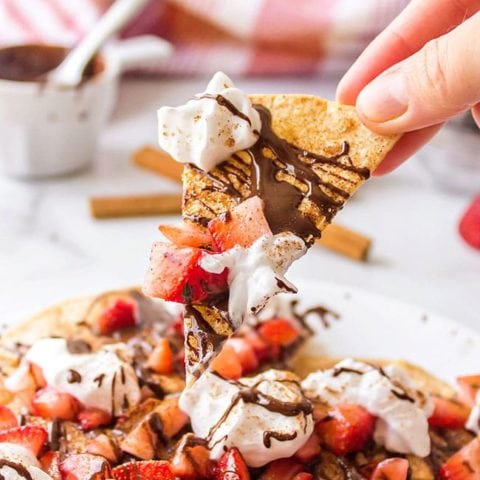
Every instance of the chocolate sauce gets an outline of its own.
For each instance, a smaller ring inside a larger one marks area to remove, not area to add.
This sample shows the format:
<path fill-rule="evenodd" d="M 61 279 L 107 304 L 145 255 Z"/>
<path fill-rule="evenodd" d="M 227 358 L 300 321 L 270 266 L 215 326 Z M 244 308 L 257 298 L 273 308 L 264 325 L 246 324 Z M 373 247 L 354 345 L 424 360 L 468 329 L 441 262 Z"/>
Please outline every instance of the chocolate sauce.
<path fill-rule="evenodd" d="M 91 345 L 87 342 L 85 340 L 79 339 L 72 339 L 68 338 L 66 342 L 67 350 L 72 354 L 78 354 L 91 353 L 92 349 Z"/>
<path fill-rule="evenodd" d="M 358 375 L 362 375 L 364 373 L 362 372 L 351 368 L 343 367 L 338 367 L 334 368 L 332 376 L 335 377 L 336 377 L 342 374 L 343 373 L 353 373 Z"/>
<path fill-rule="evenodd" d="M 396 389 L 391 389 L 391 393 L 396 397 L 401 400 L 405 400 L 412 403 L 415 403 L 415 400 L 403 390 L 402 391 L 394 390 Z"/>
<path fill-rule="evenodd" d="M 197 99 L 212 99 L 216 101 L 219 105 L 224 107 L 228 109 L 233 115 L 238 117 L 242 119 L 251 125 L 251 121 L 249 117 L 239 110 L 227 99 L 223 96 L 219 94 L 211 94 L 205 93 L 195 98 Z"/>
<path fill-rule="evenodd" d="M 271 447 L 271 438 L 273 438 L 279 441 L 289 441 L 295 439 L 297 436 L 297 432 L 294 432 L 290 434 L 286 433 L 282 433 L 273 431 L 266 431 L 263 435 L 263 441 L 264 445 L 267 449 Z"/>
<path fill-rule="evenodd" d="M 100 388 L 102 385 L 103 381 L 105 377 L 105 374 L 101 373 L 103 374 L 100 374 L 96 377 L 95 377 L 93 381 L 96 383 L 97 383 L 97 387 Z"/>
<path fill-rule="evenodd" d="M 70 383 L 81 383 L 82 379 L 82 378 L 81 374 L 77 371 L 73 369 L 69 369 L 68 371 L 67 378 L 67 382 Z"/>
<path fill-rule="evenodd" d="M 50 449 L 56 451 L 60 449 L 60 441 L 63 434 L 62 422 L 58 419 L 54 419 L 51 423 L 49 430 L 49 445 Z"/>
<path fill-rule="evenodd" d="M 0 459 L 0 469 L 4 467 L 8 467 L 14 470 L 18 475 L 20 477 L 26 480 L 33 480 L 32 476 L 26 467 L 25 467 L 19 463 L 17 463 L 4 459 Z"/>
<path fill-rule="evenodd" d="M 70 50 L 62 47 L 36 44 L 28 45 L 13 46 L 0 49 L 0 79 L 15 81 L 45 81 L 47 74 L 58 66 L 65 58 Z M 83 77 L 83 82 L 104 70 L 103 61 L 97 56 L 89 63 L 84 72 Z"/>
<path fill-rule="evenodd" d="M 297 308 L 299 301 L 297 300 L 291 300 L 291 308 L 292 312 L 295 317 L 305 329 L 311 333 L 313 333 L 311 328 L 309 326 L 307 320 L 308 316 L 312 314 L 316 315 L 320 320 L 325 328 L 330 328 L 330 319 L 338 320 L 340 317 L 340 315 L 324 306 L 319 305 L 317 306 L 311 307 L 304 311 L 305 312 L 300 313 Z"/>

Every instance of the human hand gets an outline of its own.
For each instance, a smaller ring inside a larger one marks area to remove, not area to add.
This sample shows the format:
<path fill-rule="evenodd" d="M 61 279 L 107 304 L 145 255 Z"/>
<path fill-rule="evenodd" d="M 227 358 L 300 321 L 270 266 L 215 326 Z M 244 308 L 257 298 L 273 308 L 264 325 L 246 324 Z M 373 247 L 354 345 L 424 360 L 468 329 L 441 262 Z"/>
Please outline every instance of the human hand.
<path fill-rule="evenodd" d="M 394 169 L 433 137 L 447 120 L 470 109 L 477 124 L 480 128 L 480 0 L 412 0 L 405 10 L 368 46 L 341 80 L 337 89 L 337 99 L 343 103 L 355 104 L 362 122 L 374 131 L 385 134 L 404 133 L 400 140 L 377 169 L 376 174 L 386 173 Z"/>

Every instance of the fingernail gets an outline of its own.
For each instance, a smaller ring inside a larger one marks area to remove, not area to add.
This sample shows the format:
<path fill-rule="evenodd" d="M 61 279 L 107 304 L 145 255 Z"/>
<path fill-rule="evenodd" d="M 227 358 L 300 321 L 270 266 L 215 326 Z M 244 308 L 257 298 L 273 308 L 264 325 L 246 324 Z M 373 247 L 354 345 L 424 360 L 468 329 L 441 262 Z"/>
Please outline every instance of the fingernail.
<path fill-rule="evenodd" d="M 360 114 L 370 121 L 376 123 L 383 123 L 399 117 L 405 113 L 408 107 L 408 98 L 405 79 L 401 69 L 395 69 L 382 74 L 365 87 L 360 93 L 357 99 L 356 107 Z"/>

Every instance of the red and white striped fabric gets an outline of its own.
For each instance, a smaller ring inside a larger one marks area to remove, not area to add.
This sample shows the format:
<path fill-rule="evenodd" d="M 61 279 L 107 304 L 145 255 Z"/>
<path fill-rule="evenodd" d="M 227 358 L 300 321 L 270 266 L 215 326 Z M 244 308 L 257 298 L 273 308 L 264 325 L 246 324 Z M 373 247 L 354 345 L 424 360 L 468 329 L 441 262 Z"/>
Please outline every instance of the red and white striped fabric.
<path fill-rule="evenodd" d="M 145 9 L 123 32 L 121 36 L 128 37 L 145 33 L 154 33 L 172 42 L 176 47 L 173 59 L 166 65 L 153 66 L 154 72 L 181 74 L 210 73 L 221 68 L 231 74 L 336 73 L 343 72 L 366 44 L 404 8 L 409 0 L 169 0 L 152 0 Z M 112 0 L 0 0 L 0 45 L 37 42 L 58 44 L 70 46 L 76 43 L 92 26 Z"/>

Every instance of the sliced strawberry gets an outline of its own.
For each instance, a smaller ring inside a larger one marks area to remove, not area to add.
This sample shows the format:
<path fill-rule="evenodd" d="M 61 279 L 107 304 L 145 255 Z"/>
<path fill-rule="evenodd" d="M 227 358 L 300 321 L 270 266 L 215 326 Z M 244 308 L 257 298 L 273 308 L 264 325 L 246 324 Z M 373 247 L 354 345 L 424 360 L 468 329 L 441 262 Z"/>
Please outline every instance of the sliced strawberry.
<path fill-rule="evenodd" d="M 120 465 L 112 469 L 112 478 L 115 480 L 174 480 L 174 475 L 170 464 L 166 461 L 138 461 L 136 462 L 132 462 Z"/>
<path fill-rule="evenodd" d="M 256 371 L 259 365 L 259 361 L 254 349 L 252 345 L 243 338 L 240 337 L 236 338 L 229 338 L 225 344 L 233 348 L 238 358 L 242 368 L 242 375 L 246 375 L 255 371 Z"/>
<path fill-rule="evenodd" d="M 219 375 L 225 379 L 236 380 L 242 376 L 242 366 L 239 357 L 233 347 L 226 343 L 223 347 L 219 354 L 214 359 L 211 364 L 211 368 Z"/>
<path fill-rule="evenodd" d="M 408 475 L 409 463 L 407 459 L 401 458 L 391 458 L 384 460 L 377 465 L 371 477 L 371 480 L 406 480 Z"/>
<path fill-rule="evenodd" d="M 62 475 L 62 480 L 103 480 L 110 479 L 112 474 L 108 461 L 100 456 L 86 453 L 84 454 L 72 454 L 67 456 L 59 465 L 59 469 Z"/>
<path fill-rule="evenodd" d="M 92 407 L 87 407 L 78 414 L 78 421 L 84 431 L 88 431 L 97 428 L 108 425 L 112 422 L 112 417 L 110 413 L 98 408 Z"/>
<path fill-rule="evenodd" d="M 210 478 L 212 471 L 212 463 L 210 459 L 210 453 L 205 443 L 195 438 L 193 434 L 185 434 L 182 438 L 177 447 L 171 463 L 174 475 L 182 479 L 193 480 L 203 478 Z"/>
<path fill-rule="evenodd" d="M 98 318 L 95 325 L 96 332 L 102 335 L 109 335 L 115 331 L 127 328 L 134 327 L 137 323 L 137 309 L 136 305 L 133 301 L 129 301 L 122 299 L 117 299 L 114 304 L 106 308 Z"/>
<path fill-rule="evenodd" d="M 151 369 L 157 373 L 161 374 L 168 375 L 172 373 L 174 369 L 174 356 L 169 340 L 166 338 L 162 338 L 158 340 L 156 345 L 150 354 L 147 360 L 147 366 Z"/>
<path fill-rule="evenodd" d="M 471 407 L 475 406 L 476 400 L 476 396 L 480 388 L 480 375 L 471 375 L 467 376 L 462 376 L 457 378 L 457 382 L 459 387 L 459 395 L 461 400 L 467 405 Z"/>
<path fill-rule="evenodd" d="M 5 442 L 18 444 L 30 449 L 36 456 L 38 456 L 47 440 L 48 436 L 46 431 L 44 428 L 37 426 L 22 426 L 20 427 L 16 427 L 6 430 L 0 432 L 0 442 Z"/>
<path fill-rule="evenodd" d="M 52 387 L 44 387 L 36 392 L 32 400 L 32 414 L 48 419 L 75 420 L 81 408 L 80 404 L 76 398 L 67 393 L 58 391 L 58 390 Z"/>
<path fill-rule="evenodd" d="M 18 426 L 18 422 L 17 418 L 13 412 L 12 410 L 5 406 L 1 405 L 0 406 L 0 431 L 1 431 Z"/>
<path fill-rule="evenodd" d="M 214 245 L 218 251 L 225 251 L 237 245 L 247 248 L 251 245 L 259 238 L 264 235 L 273 235 L 264 214 L 263 207 L 263 202 L 257 195 L 244 201 L 235 207 L 228 213 L 209 221 L 208 228 L 213 238 Z"/>
<path fill-rule="evenodd" d="M 294 476 L 293 480 L 311 480 L 313 479 L 313 475 L 310 473 L 305 472 L 301 472 Z"/>
<path fill-rule="evenodd" d="M 433 414 L 429 417 L 428 421 L 430 426 L 435 427 L 456 429 L 460 428 L 464 428 L 466 422 L 470 414 L 470 408 L 457 400 L 453 399 L 448 399 L 436 396 L 431 396 L 435 406 Z"/>
<path fill-rule="evenodd" d="M 277 359 L 281 352 L 280 346 L 276 345 L 272 345 L 266 342 L 266 340 L 260 336 L 256 330 L 252 330 L 245 333 L 245 334 L 242 338 L 253 347 L 255 353 L 260 363 L 267 360 L 273 360 Z"/>
<path fill-rule="evenodd" d="M 459 226 L 459 232 L 467 244 L 477 249 L 480 249 L 480 195 L 477 195 L 462 216 Z"/>
<path fill-rule="evenodd" d="M 258 333 L 270 344 L 285 347 L 291 344 L 297 340 L 300 334 L 299 330 L 289 320 L 281 318 L 275 318 L 259 324 Z"/>
<path fill-rule="evenodd" d="M 42 470 L 43 470 L 55 480 L 61 480 L 61 474 L 59 469 L 60 457 L 59 452 L 49 450 L 39 459 Z"/>
<path fill-rule="evenodd" d="M 117 463 L 119 460 L 119 449 L 112 439 L 106 434 L 100 434 L 91 440 L 87 446 L 86 450 L 88 454 L 98 455 L 102 456 L 108 460 L 113 463 Z"/>
<path fill-rule="evenodd" d="M 293 459 L 287 458 L 276 460 L 267 465 L 266 468 L 260 477 L 260 480 L 292 480 L 300 473 L 305 469 L 304 465 L 297 461 Z"/>
<path fill-rule="evenodd" d="M 316 430 L 321 442 L 325 446 L 336 455 L 343 455 L 363 449 L 368 441 L 372 438 L 375 425 L 375 417 L 370 414 L 367 410 L 358 405 L 340 404 L 329 410 L 327 417 L 317 423 Z"/>
<path fill-rule="evenodd" d="M 250 480 L 250 474 L 247 466 L 241 454 L 238 449 L 232 448 L 223 454 L 223 455 L 218 462 L 215 472 L 214 480 Z"/>
<path fill-rule="evenodd" d="M 207 249 L 212 249 L 212 237 L 207 228 L 190 222 L 183 222 L 176 225 L 160 225 L 159 229 L 163 235 L 175 245 L 179 247 L 191 247 Z"/>
<path fill-rule="evenodd" d="M 180 303 L 199 303 L 210 297 L 227 290 L 228 286 L 227 280 L 228 276 L 227 268 L 221 274 L 216 274 L 205 271 L 200 265 L 201 257 L 209 254 L 203 249 L 186 247 L 180 248 L 173 245 L 160 242 L 155 242 L 153 246 L 150 261 L 150 267 L 144 285 L 144 293 L 149 296 Z"/>
<path fill-rule="evenodd" d="M 304 445 L 294 454 L 294 458 L 304 464 L 309 463 L 318 457 L 321 451 L 320 443 L 317 434 L 313 433 Z"/>
<path fill-rule="evenodd" d="M 440 469 L 440 478 L 444 480 L 478 480 L 480 477 L 480 439 L 477 437 L 452 456 Z"/>

